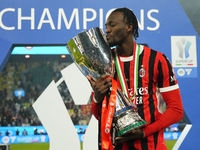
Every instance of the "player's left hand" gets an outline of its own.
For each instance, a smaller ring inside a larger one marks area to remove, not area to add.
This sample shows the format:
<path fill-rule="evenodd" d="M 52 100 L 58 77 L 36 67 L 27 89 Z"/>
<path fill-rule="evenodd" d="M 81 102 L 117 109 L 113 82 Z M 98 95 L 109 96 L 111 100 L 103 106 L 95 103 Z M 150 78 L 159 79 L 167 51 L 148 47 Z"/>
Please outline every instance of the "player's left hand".
<path fill-rule="evenodd" d="M 143 130 L 138 128 L 139 129 L 134 129 L 129 133 L 119 137 L 116 137 L 115 140 L 116 143 L 120 143 L 131 140 L 142 139 L 144 137 Z"/>

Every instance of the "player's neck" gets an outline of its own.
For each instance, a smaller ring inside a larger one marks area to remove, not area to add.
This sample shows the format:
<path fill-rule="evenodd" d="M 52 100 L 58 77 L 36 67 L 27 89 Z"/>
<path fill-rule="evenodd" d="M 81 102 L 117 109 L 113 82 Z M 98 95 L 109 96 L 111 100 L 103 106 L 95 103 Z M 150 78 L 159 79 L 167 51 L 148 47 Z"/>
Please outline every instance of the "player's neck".
<path fill-rule="evenodd" d="M 124 56 L 132 56 L 133 55 L 134 45 L 134 39 L 130 39 L 132 40 L 126 40 L 126 42 L 125 42 L 121 45 L 117 45 L 117 48 L 116 46 L 118 54 Z"/>

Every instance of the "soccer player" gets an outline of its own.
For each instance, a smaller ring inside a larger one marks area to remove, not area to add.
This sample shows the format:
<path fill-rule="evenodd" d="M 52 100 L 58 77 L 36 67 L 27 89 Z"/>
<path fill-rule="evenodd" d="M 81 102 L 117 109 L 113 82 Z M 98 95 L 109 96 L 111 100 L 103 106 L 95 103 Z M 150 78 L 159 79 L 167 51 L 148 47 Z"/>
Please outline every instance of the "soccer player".
<path fill-rule="evenodd" d="M 106 35 L 107 41 L 110 47 L 116 46 L 115 50 L 112 50 L 118 64 L 114 77 L 117 82 L 117 86 L 125 93 L 129 93 L 127 95 L 132 102 L 137 106 L 139 115 L 149 123 L 145 126 L 137 129 L 133 129 L 131 133 L 124 135 L 126 136 L 115 137 L 115 141 L 113 144 L 110 137 L 107 143 L 102 138 L 102 133 L 103 131 L 99 130 L 99 149 L 106 150 L 113 150 L 111 149 L 120 150 L 166 150 L 167 148 L 164 141 L 164 129 L 182 119 L 183 115 L 183 109 L 181 97 L 177 80 L 174 73 L 172 66 L 168 59 L 164 54 L 141 45 L 138 45 L 135 41 L 139 35 L 138 32 L 138 25 L 137 18 L 131 10 L 127 8 L 119 8 L 114 10 L 107 19 L 105 24 L 106 28 Z M 109 92 L 112 85 L 112 80 L 105 74 L 94 80 L 90 75 L 87 77 L 93 89 L 92 113 L 99 121 L 100 126 L 102 119 L 101 115 L 103 107 L 102 103 L 106 95 Z M 162 96 L 167 106 L 167 110 L 163 113 L 161 103 Z M 125 82 L 120 82 L 121 79 Z"/>

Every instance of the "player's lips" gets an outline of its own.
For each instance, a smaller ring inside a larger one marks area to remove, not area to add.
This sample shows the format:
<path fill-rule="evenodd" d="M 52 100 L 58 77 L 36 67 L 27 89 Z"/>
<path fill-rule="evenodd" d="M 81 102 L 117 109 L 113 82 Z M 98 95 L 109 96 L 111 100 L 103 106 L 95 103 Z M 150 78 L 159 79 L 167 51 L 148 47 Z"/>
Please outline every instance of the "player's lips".
<path fill-rule="evenodd" d="M 109 40 L 110 36 L 106 35 L 106 39 Z"/>

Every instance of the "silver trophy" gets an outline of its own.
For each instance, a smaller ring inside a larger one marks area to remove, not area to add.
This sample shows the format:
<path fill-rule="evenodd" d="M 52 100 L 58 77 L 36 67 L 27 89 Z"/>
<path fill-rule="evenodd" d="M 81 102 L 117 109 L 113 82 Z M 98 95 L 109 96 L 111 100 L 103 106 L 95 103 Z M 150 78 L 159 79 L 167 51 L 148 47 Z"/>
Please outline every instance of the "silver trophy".
<path fill-rule="evenodd" d="M 84 31 L 80 33 L 76 36 L 69 40 L 66 46 L 73 60 L 79 69 L 83 74 L 85 76 L 92 75 L 94 79 L 96 79 L 101 75 L 108 73 L 109 74 L 110 74 L 112 78 L 114 76 L 115 66 L 114 60 L 112 55 L 111 50 L 108 44 L 104 33 L 102 29 L 101 29 L 97 27 L 89 30 Z M 148 123 L 147 122 L 141 118 L 137 112 L 137 107 L 132 103 L 129 100 L 122 92 L 119 88 L 117 88 L 117 92 L 116 101 L 115 111 L 113 120 L 115 123 L 115 127 L 117 132 L 116 136 L 120 136 L 127 133 L 133 129 L 143 126 Z"/>

